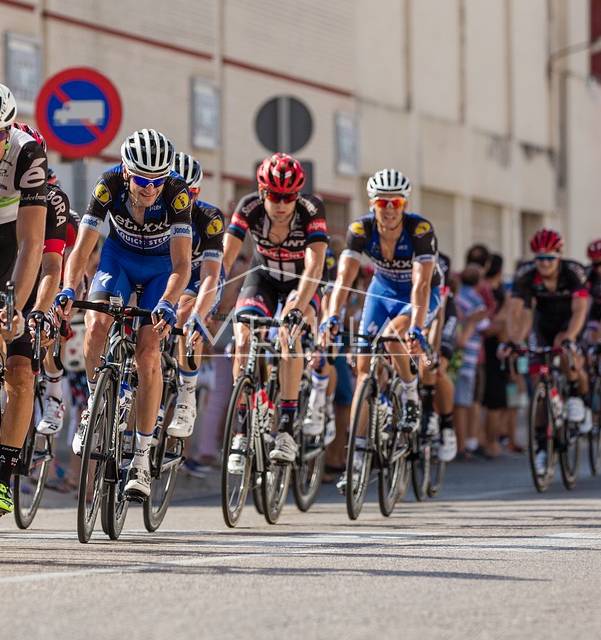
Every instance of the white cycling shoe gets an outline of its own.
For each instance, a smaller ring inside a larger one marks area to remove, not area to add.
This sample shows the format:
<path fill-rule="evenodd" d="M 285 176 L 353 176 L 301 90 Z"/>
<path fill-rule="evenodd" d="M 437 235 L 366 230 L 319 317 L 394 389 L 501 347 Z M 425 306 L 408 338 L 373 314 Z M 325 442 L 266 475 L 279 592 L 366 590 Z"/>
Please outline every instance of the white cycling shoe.
<path fill-rule="evenodd" d="M 454 429 L 450 428 L 442 429 L 441 438 L 441 442 L 438 448 L 438 457 L 441 462 L 450 462 L 456 457 L 457 451 L 457 438 Z"/>
<path fill-rule="evenodd" d="M 60 399 L 53 396 L 47 396 L 45 403 L 45 410 L 42 418 L 35 428 L 37 432 L 44 435 L 54 435 L 60 432 L 63 427 L 64 422 L 65 406 Z"/>
<path fill-rule="evenodd" d="M 275 439 L 275 446 L 269 455 L 272 461 L 288 463 L 294 462 L 297 452 L 298 447 L 292 436 L 286 432 L 279 432 Z"/>
<path fill-rule="evenodd" d="M 167 429 L 167 434 L 173 437 L 186 438 L 192 435 L 196 418 L 196 410 L 195 397 L 193 396 L 190 403 L 182 402 L 178 402 L 176 405 L 173 418 Z"/>
<path fill-rule="evenodd" d="M 124 489 L 124 493 L 134 497 L 140 497 L 145 498 L 149 496 L 151 491 L 151 477 L 150 473 L 147 469 L 131 466 L 128 471 L 127 478 L 127 482 Z"/>
<path fill-rule="evenodd" d="M 585 410 L 585 416 L 584 420 L 580 423 L 579 428 L 579 433 L 582 435 L 586 435 L 591 432 L 593 426 L 592 419 L 592 412 L 590 408 L 586 407 Z"/>
<path fill-rule="evenodd" d="M 535 468 L 537 475 L 542 476 L 546 475 L 547 469 L 547 454 L 545 450 L 540 450 L 536 453 L 535 460 Z"/>
<path fill-rule="evenodd" d="M 308 407 L 307 415 L 303 422 L 302 431 L 304 436 L 309 436 L 316 437 L 321 435 L 323 431 L 326 418 L 325 405 L 320 406 Z"/>
<path fill-rule="evenodd" d="M 241 434 L 235 434 L 232 440 L 231 452 L 228 457 L 227 468 L 229 474 L 234 475 L 240 475 L 244 472 L 246 461 L 246 454 L 248 443 L 247 437 Z"/>
<path fill-rule="evenodd" d="M 584 421 L 585 417 L 585 407 L 584 402 L 581 397 L 572 396 L 567 399 L 567 421 L 575 423 L 580 423 Z"/>

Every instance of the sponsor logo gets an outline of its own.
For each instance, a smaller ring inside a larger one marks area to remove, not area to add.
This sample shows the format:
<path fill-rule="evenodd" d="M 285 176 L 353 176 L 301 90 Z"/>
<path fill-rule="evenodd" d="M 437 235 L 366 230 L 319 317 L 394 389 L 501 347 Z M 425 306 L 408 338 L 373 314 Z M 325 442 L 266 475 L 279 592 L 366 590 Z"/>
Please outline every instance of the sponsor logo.
<path fill-rule="evenodd" d="M 81 221 L 81 225 L 94 228 L 98 227 L 101 221 L 97 218 L 89 215 L 84 215 Z"/>
<path fill-rule="evenodd" d="M 142 233 L 163 233 L 168 231 L 170 227 L 169 221 L 164 220 L 163 221 L 153 222 L 146 222 L 142 228 Z M 115 213 L 114 218 L 115 222 L 121 227 L 126 230 L 133 231 L 139 231 L 140 227 L 134 221 L 129 218 L 127 218 Z"/>
<path fill-rule="evenodd" d="M 282 262 L 290 262 L 304 260 L 305 255 L 305 251 L 291 251 L 281 248 L 269 248 L 258 245 L 257 250 L 260 254 L 274 260 Z"/>
<path fill-rule="evenodd" d="M 243 216 L 238 213 L 234 213 L 231 219 L 231 224 L 232 224 L 241 228 L 242 229 L 247 230 L 248 228 L 248 224 L 246 220 Z"/>
<path fill-rule="evenodd" d="M 359 237 L 365 237 L 365 231 L 363 223 L 359 221 L 355 221 L 357 222 L 353 222 L 350 226 L 350 230 L 353 235 Z"/>
<path fill-rule="evenodd" d="M 211 237 L 215 236 L 223 232 L 224 227 L 223 222 L 219 217 L 214 217 L 209 223 L 207 227 L 207 235 Z"/>
<path fill-rule="evenodd" d="M 189 207 L 190 203 L 189 193 L 185 190 L 183 190 L 173 199 L 172 205 L 175 210 L 179 212 L 184 210 Z"/>
<path fill-rule="evenodd" d="M 310 232 L 322 231 L 325 232 L 327 231 L 327 227 L 325 219 L 318 219 L 311 222 L 307 225 L 307 231 Z"/>
<path fill-rule="evenodd" d="M 172 235 L 176 236 L 180 236 L 191 237 L 192 233 L 190 227 L 186 225 L 176 225 L 171 227 L 171 231 Z"/>
<path fill-rule="evenodd" d="M 96 185 L 93 196 L 101 205 L 107 205 L 111 200 L 111 195 L 109 190 L 104 182 L 100 182 Z"/>
<path fill-rule="evenodd" d="M 109 273 L 101 273 L 98 277 L 98 281 L 102 287 L 106 288 L 108 286 L 108 282 L 112 279 L 112 275 Z"/>
<path fill-rule="evenodd" d="M 427 222 L 423 221 L 419 223 L 418 224 L 415 229 L 415 234 L 417 237 L 421 237 L 425 235 L 431 231 L 432 229 L 431 225 Z"/>
<path fill-rule="evenodd" d="M 30 167 L 21 177 L 19 184 L 19 189 L 33 188 L 42 186 L 46 181 L 46 173 L 43 167 L 39 166 L 46 161 L 46 157 L 42 158 L 36 158 L 32 163 Z"/>

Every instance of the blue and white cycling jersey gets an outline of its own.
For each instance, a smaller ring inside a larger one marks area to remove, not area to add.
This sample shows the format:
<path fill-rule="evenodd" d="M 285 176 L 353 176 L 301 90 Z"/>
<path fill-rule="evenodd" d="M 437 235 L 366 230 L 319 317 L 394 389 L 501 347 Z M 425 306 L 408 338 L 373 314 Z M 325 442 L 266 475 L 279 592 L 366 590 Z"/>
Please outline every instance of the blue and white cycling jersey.
<path fill-rule="evenodd" d="M 431 223 L 416 213 L 404 213 L 403 218 L 403 227 L 401 235 L 397 241 L 392 259 L 385 259 L 381 248 L 380 237 L 374 212 L 363 216 L 349 226 L 347 237 L 347 248 L 341 253 L 359 260 L 362 254 L 368 255 L 373 262 L 375 274 L 368 288 L 360 325 L 359 333 L 377 334 L 388 321 L 400 315 L 411 315 L 412 270 L 414 261 L 428 262 L 437 260 L 437 240 Z M 441 273 L 437 263 L 431 282 L 431 292 L 426 322 L 427 327 L 434 318 L 440 304 L 439 286 L 441 282 Z"/>
<path fill-rule="evenodd" d="M 80 226 L 98 230 L 108 214 L 110 226 L 109 239 L 125 250 L 144 255 L 169 255 L 171 236 L 192 237 L 191 220 L 191 209 L 192 205 L 185 181 L 176 172 L 171 172 L 164 184 L 161 193 L 154 204 L 145 210 L 143 225 L 138 224 L 132 216 L 128 185 L 124 179 L 122 165 L 117 165 L 102 174 L 94 189 L 93 196 L 86 212 L 81 221 Z"/>

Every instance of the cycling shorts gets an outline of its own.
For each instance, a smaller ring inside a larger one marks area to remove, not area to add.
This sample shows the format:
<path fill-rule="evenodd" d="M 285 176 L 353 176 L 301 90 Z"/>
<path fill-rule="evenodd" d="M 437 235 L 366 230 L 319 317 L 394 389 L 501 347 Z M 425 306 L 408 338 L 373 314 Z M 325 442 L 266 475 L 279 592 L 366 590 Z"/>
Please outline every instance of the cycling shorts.
<path fill-rule="evenodd" d="M 111 297 L 120 296 L 125 304 L 129 302 L 131 295 L 136 286 L 143 286 L 143 292 L 137 303 L 139 307 L 152 310 L 156 305 L 163 295 L 172 270 L 171 256 L 153 255 L 143 255 L 128 251 L 109 238 L 103 245 L 99 265 L 91 285 L 88 299 L 92 301 L 106 301 Z"/>
<path fill-rule="evenodd" d="M 244 313 L 266 317 L 273 317 L 277 311 L 278 303 L 284 304 L 292 293 L 296 290 L 299 280 L 295 279 L 290 281 L 276 281 L 265 275 L 263 271 L 259 269 L 249 272 L 245 279 L 236 304 L 236 314 Z M 309 303 L 318 313 L 323 292 L 321 284 Z"/>
<path fill-rule="evenodd" d="M 372 280 L 368 288 L 359 328 L 359 334 L 378 335 L 386 324 L 391 320 L 400 316 L 410 316 L 412 311 L 411 300 L 411 287 L 404 283 L 400 284 L 387 281 L 376 275 Z M 435 318 L 440 306 L 440 288 L 436 286 L 431 289 L 428 311 L 424 327 L 429 327 Z"/>

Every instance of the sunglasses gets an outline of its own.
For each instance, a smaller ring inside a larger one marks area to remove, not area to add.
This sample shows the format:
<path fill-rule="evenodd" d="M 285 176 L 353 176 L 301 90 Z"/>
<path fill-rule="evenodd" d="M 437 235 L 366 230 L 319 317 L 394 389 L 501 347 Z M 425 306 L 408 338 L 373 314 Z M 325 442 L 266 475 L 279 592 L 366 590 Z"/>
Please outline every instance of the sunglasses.
<path fill-rule="evenodd" d="M 398 198 L 376 198 L 372 200 L 373 204 L 377 207 L 382 208 L 389 208 L 398 209 L 403 207 L 406 202 L 405 198 L 400 197 Z"/>
<path fill-rule="evenodd" d="M 151 185 L 156 189 L 163 185 L 168 177 L 166 176 L 152 179 L 143 177 L 135 174 L 129 174 L 134 183 L 141 188 L 145 188 Z"/>
<path fill-rule="evenodd" d="M 551 254 L 543 254 L 535 256 L 535 260 L 537 261 L 546 262 L 550 262 L 558 259 L 560 257 L 559 256 Z"/>
<path fill-rule="evenodd" d="M 267 190 L 265 190 L 264 193 L 265 198 L 271 202 L 276 203 L 281 203 L 279 202 L 288 203 L 292 203 L 298 199 L 298 193 L 282 194 Z"/>

